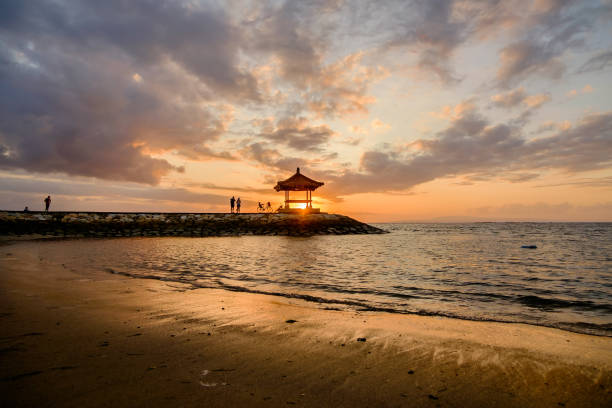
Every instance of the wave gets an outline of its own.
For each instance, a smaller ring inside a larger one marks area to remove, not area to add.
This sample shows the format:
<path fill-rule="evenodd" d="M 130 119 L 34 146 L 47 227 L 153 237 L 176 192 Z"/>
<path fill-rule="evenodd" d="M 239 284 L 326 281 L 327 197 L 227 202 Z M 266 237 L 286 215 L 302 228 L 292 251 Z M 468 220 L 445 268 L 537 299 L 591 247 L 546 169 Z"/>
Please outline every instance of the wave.
<path fill-rule="evenodd" d="M 526 295 L 524 296 L 518 296 L 516 299 L 521 303 L 531 307 L 547 309 L 570 308 L 584 310 L 612 312 L 612 305 L 606 304 L 598 304 L 591 301 L 577 301 L 558 299 L 545 298 L 533 295 Z"/>
<path fill-rule="evenodd" d="M 451 312 L 424 310 L 410 310 L 389 306 L 374 305 L 365 301 L 346 299 L 338 299 L 299 293 L 262 290 L 224 283 L 220 278 L 208 285 L 178 276 L 171 277 L 148 274 L 132 273 L 120 271 L 110 268 L 104 270 L 110 273 L 138 279 L 150 279 L 173 282 L 189 285 L 193 289 L 221 289 L 230 291 L 265 295 L 302 300 L 309 302 L 327 305 L 339 305 L 359 311 L 442 317 L 462 320 L 519 324 L 528 324 L 536 326 L 555 328 L 578 333 L 607 337 L 612 337 L 612 324 L 598 324 L 587 322 L 554 322 L 536 321 L 505 318 L 494 318 L 482 316 L 469 316 Z M 530 307 L 545 309 L 564 308 L 572 308 L 612 312 L 612 306 L 599 304 L 589 301 L 573 301 L 545 298 L 533 295 L 510 296 L 497 294 L 472 293 L 450 290 L 429 290 L 433 293 L 456 294 L 512 300 Z M 369 294 L 383 296 L 409 298 L 419 298 L 416 296 L 379 291 L 353 290 L 346 289 L 335 293 L 358 294 Z M 411 287 L 410 289 L 423 291 L 423 288 Z M 338 308 L 327 307 L 325 309 L 338 310 Z M 315 285 L 320 287 L 327 285 Z"/>

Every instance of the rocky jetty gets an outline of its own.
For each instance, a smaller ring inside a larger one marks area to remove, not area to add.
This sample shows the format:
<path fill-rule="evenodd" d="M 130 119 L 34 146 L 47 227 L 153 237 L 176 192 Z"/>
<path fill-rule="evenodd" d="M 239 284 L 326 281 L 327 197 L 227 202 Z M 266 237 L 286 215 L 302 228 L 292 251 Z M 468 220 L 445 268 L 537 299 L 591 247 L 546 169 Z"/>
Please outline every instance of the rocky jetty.
<path fill-rule="evenodd" d="M 185 236 L 190 237 L 256 235 L 275 235 L 298 236 L 358 234 L 379 234 L 387 232 L 346 216 L 335 214 L 256 214 L 252 213 L 242 214 L 206 213 L 112 213 L 90 212 L 26 212 L 0 211 L 0 236 L 25 236 L 80 237 L 122 237 L 145 236 Z"/>

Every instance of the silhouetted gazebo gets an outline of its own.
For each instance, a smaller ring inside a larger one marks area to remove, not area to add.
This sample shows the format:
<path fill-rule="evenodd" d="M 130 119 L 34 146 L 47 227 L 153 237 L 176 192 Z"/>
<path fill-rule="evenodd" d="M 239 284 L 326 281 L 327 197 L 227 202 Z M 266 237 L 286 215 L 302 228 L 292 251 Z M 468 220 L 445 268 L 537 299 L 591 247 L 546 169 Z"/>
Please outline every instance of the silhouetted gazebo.
<path fill-rule="evenodd" d="M 319 212 L 319 208 L 313 209 L 312 206 L 312 191 L 324 185 L 324 183 L 313 180 L 301 174 L 298 166 L 295 174 L 289 178 L 283 181 L 278 181 L 274 189 L 277 191 L 285 191 L 285 206 L 278 211 L 281 212 L 294 212 L 304 210 L 299 208 L 291 208 L 290 204 L 306 204 L 305 210 L 309 212 Z M 289 191 L 306 191 L 306 200 L 290 199 Z"/>

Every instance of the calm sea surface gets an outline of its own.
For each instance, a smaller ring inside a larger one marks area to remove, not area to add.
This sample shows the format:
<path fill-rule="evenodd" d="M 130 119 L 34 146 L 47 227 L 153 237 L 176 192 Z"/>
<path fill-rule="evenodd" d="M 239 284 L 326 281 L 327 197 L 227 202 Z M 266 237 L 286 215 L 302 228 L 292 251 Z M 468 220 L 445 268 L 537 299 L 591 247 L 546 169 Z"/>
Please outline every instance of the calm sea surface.
<path fill-rule="evenodd" d="M 189 284 L 194 288 L 216 288 L 306 299 L 326 308 L 366 310 L 448 316 L 464 319 L 528 323 L 612 337 L 612 223 L 473 223 L 469 224 L 376 224 L 392 233 L 383 235 L 317 236 L 308 238 L 260 236 L 192 238 L 138 238 L 36 242 L 40 255 L 80 270 L 95 269 L 142 278 L 152 278 Z M 536 245 L 538 249 L 523 249 L 522 245 Z"/>

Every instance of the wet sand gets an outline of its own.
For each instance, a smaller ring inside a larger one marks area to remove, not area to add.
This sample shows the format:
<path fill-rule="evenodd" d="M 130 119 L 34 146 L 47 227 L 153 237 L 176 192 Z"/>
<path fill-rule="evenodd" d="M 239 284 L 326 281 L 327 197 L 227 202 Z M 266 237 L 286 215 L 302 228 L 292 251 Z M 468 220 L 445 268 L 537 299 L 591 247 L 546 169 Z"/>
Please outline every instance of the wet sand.
<path fill-rule="evenodd" d="M 612 338 L 591 336 L 529 325 L 463 321 L 454 319 L 380 313 L 324 310 L 323 306 L 292 299 L 207 289 L 188 290 L 180 284 L 143 279 L 133 279 L 107 273 L 69 269 L 24 251 L 18 245 L 0 246 L 0 390 L 4 406 L 195 406 L 218 407 L 236 406 L 385 407 L 495 407 L 612 407 Z"/>

